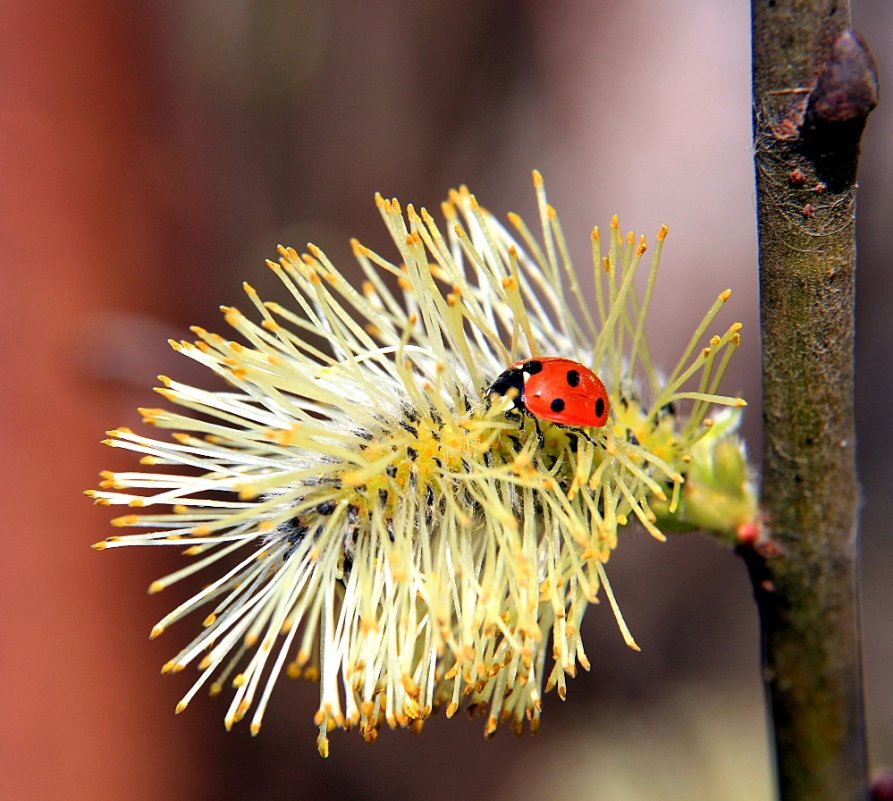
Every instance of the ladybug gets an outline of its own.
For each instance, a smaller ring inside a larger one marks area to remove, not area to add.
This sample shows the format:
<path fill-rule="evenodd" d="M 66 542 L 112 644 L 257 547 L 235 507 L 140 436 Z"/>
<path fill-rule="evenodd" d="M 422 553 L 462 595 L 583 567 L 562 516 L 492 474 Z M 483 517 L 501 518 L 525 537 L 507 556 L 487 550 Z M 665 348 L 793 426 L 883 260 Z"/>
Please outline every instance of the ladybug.
<path fill-rule="evenodd" d="M 511 389 L 516 391 L 513 409 L 534 418 L 534 422 L 543 420 L 568 428 L 601 427 L 606 424 L 609 410 L 609 398 L 603 383 L 591 370 L 576 361 L 560 357 L 543 357 L 517 361 L 495 379 L 486 391 L 488 399 L 494 395 L 505 396 Z"/>

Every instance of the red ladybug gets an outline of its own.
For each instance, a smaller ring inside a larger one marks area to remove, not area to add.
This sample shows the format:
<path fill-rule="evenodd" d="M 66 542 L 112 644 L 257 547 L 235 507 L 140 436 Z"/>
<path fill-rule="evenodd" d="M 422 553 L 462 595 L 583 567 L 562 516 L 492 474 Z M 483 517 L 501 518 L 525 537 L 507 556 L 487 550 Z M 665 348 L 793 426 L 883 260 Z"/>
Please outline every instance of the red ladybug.
<path fill-rule="evenodd" d="M 538 419 L 545 420 L 568 428 L 603 427 L 607 421 L 609 409 L 609 398 L 603 383 L 591 370 L 576 361 L 559 357 L 542 357 L 518 361 L 498 376 L 488 388 L 486 394 L 488 398 L 492 395 L 504 396 L 511 390 L 516 390 L 514 409 Z"/>

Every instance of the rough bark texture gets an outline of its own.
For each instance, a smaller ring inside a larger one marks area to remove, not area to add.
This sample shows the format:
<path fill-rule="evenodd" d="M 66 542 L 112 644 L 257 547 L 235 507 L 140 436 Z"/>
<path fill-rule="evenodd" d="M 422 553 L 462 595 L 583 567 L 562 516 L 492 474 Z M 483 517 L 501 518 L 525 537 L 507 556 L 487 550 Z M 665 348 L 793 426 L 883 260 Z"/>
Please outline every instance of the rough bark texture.
<path fill-rule="evenodd" d="M 853 363 L 855 250 L 855 179 L 859 140 L 867 114 L 876 103 L 876 78 L 870 56 L 861 39 L 850 32 L 849 5 L 842 0 L 752 0 L 753 46 L 753 106 L 759 240 L 763 387 L 765 429 L 762 504 L 768 539 L 761 548 L 744 552 L 753 579 L 763 630 L 764 676 L 771 705 L 780 792 L 783 801 L 853 801 L 866 798 L 866 766 L 857 583 L 857 535 L 858 491 L 854 456 Z"/>

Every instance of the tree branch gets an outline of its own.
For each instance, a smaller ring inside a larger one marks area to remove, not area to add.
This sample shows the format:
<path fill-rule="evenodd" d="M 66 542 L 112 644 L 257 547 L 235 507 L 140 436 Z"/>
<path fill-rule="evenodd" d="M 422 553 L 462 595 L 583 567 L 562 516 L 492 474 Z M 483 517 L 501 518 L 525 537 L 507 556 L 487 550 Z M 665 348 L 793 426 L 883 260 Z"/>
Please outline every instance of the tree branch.
<path fill-rule="evenodd" d="M 844 0 L 752 0 L 753 110 L 760 269 L 763 399 L 765 426 L 762 508 L 768 539 L 754 548 L 739 548 L 750 570 L 760 611 L 763 640 L 764 678 L 771 704 L 780 792 L 783 801 L 853 801 L 866 798 L 866 765 L 857 581 L 857 532 L 858 494 L 854 454 L 853 369 L 856 169 L 861 131 L 878 95 L 874 66 L 863 42 L 850 31 L 849 3 Z"/>

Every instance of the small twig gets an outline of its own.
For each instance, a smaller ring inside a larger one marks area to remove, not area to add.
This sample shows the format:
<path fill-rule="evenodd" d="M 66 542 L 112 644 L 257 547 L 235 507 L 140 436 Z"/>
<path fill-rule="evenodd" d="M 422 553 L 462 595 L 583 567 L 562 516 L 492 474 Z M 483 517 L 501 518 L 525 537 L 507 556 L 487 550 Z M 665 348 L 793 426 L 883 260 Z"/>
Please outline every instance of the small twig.
<path fill-rule="evenodd" d="M 857 583 L 857 532 L 858 494 L 854 454 L 853 363 L 855 247 L 855 177 L 861 131 L 877 96 L 876 76 L 868 49 L 851 30 L 848 3 L 837 0 L 752 0 L 753 110 L 758 209 L 765 435 L 762 498 L 766 540 L 741 550 L 751 574 L 761 617 L 765 681 L 771 706 L 781 801 L 860 801 L 867 796 L 867 776 Z"/>

